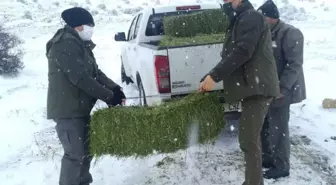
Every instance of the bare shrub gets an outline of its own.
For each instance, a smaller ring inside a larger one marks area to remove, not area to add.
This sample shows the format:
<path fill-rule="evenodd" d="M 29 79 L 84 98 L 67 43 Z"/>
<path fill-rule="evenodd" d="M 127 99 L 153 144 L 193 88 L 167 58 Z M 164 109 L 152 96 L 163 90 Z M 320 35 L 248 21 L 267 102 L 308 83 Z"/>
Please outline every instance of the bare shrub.
<path fill-rule="evenodd" d="M 52 3 L 54 5 L 58 7 L 59 5 L 60 7 L 60 3 L 56 1 Z"/>
<path fill-rule="evenodd" d="M 17 76 L 22 69 L 24 68 L 24 63 L 23 65 L 22 58 L 23 52 L 19 49 L 17 49 L 18 46 L 24 42 L 21 40 L 16 36 L 6 32 L 3 27 L 0 26 L 0 75 L 9 76 Z"/>
<path fill-rule="evenodd" d="M 22 4 L 27 4 L 26 0 L 17 0 L 17 2 L 24 3 Z"/>
<path fill-rule="evenodd" d="M 117 10 L 113 9 L 114 10 L 109 10 L 108 13 L 109 15 L 116 16 L 119 14 Z"/>
<path fill-rule="evenodd" d="M 99 14 L 98 10 L 92 10 L 91 13 L 93 16 L 98 15 Z"/>
<path fill-rule="evenodd" d="M 107 8 L 105 4 L 100 4 L 96 7 L 102 10 L 106 10 Z"/>
<path fill-rule="evenodd" d="M 33 18 L 32 13 L 29 11 L 25 11 L 24 16 L 23 14 L 23 18 L 32 20 Z"/>

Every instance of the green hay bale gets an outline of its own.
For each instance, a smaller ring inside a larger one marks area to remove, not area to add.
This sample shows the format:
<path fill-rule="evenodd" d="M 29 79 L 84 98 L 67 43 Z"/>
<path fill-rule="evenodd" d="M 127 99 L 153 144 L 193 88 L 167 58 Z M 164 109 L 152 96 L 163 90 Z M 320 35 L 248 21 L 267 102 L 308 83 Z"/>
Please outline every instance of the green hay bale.
<path fill-rule="evenodd" d="M 228 19 L 221 9 L 217 9 L 213 10 L 205 11 L 197 15 L 197 24 L 199 27 L 199 33 L 206 34 L 215 34 L 224 33 L 226 30 L 228 26 Z"/>
<path fill-rule="evenodd" d="M 208 44 L 220 42 L 224 42 L 224 33 L 222 34 L 203 35 L 198 35 L 194 37 L 178 37 L 168 36 L 164 36 L 159 45 L 163 47 L 182 46 L 193 45 L 204 44 Z"/>
<path fill-rule="evenodd" d="M 197 33 L 199 33 L 199 26 L 197 26 L 197 17 L 196 17 L 192 15 L 181 15 L 177 16 L 165 17 L 163 20 L 164 29 L 165 35 L 173 36 L 178 37 L 189 37 L 196 36 Z"/>
<path fill-rule="evenodd" d="M 221 9 L 214 9 L 210 10 L 206 10 L 202 12 L 195 13 L 186 15 L 180 15 L 176 16 L 164 17 L 163 22 L 164 31 L 166 36 L 181 37 L 193 37 L 199 34 L 213 34 L 224 33 L 228 26 L 228 20 L 226 16 Z"/>
<path fill-rule="evenodd" d="M 335 109 L 336 107 L 336 99 L 325 98 L 322 102 L 322 107 L 325 109 Z"/>
<path fill-rule="evenodd" d="M 225 124 L 223 117 L 222 107 L 216 94 L 192 94 L 178 101 L 174 101 L 151 107 L 118 107 L 99 110 L 94 113 L 91 120 L 90 143 L 90 149 L 92 154 L 97 157 L 104 155 L 111 155 L 119 157 L 144 157 L 153 154 L 154 150 L 158 154 L 175 152 L 181 149 L 186 149 L 188 146 L 188 134 L 189 128 L 192 123 L 199 123 L 199 143 L 204 143 L 216 138 Z"/>

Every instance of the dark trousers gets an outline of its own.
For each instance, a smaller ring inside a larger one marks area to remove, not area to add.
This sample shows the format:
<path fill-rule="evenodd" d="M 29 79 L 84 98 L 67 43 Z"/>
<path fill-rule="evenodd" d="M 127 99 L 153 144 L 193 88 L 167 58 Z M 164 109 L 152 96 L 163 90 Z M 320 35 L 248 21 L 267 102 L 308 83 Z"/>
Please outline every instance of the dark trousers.
<path fill-rule="evenodd" d="M 56 128 L 57 133 L 64 150 L 64 155 L 61 162 L 61 168 L 60 172 L 59 185 L 89 185 L 92 181 L 92 177 L 89 171 L 92 158 L 89 153 L 89 129 L 90 117 L 84 117 L 82 118 L 63 119 L 59 119 L 53 120 L 57 123 Z"/>
<path fill-rule="evenodd" d="M 289 130 L 290 108 L 290 103 L 286 102 L 276 106 L 271 106 L 265 120 L 261 135 L 262 141 L 263 161 L 272 165 L 277 169 L 285 171 L 290 171 L 290 141 Z"/>
<path fill-rule="evenodd" d="M 243 109 L 240 119 L 239 128 L 239 142 L 241 150 L 244 152 L 244 158 L 246 163 L 245 172 L 245 180 L 244 185 L 264 185 L 262 167 L 262 157 L 261 141 L 260 137 L 265 117 L 272 99 L 267 97 L 261 96 L 254 96 L 244 99 L 242 103 Z"/>

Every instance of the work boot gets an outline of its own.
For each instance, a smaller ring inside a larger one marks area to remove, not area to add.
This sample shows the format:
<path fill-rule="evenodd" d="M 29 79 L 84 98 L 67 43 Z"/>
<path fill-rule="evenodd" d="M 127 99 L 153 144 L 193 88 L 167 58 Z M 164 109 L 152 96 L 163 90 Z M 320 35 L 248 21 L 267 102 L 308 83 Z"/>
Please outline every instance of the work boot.
<path fill-rule="evenodd" d="M 270 179 L 277 179 L 282 177 L 286 177 L 290 175 L 291 174 L 287 171 L 282 170 L 274 168 L 270 168 L 269 170 L 265 171 L 263 176 L 265 177 L 263 178 Z"/>

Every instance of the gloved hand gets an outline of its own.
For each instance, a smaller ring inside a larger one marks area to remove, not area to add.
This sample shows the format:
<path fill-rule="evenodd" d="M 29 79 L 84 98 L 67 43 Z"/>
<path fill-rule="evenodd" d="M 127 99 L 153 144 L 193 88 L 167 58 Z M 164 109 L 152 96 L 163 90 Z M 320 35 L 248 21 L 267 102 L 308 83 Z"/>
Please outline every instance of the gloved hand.
<path fill-rule="evenodd" d="M 115 87 L 113 90 L 112 90 L 114 94 L 113 98 L 108 102 L 106 102 L 109 107 L 111 107 L 119 105 L 123 105 L 123 104 L 125 101 L 126 97 L 120 86 Z"/>

